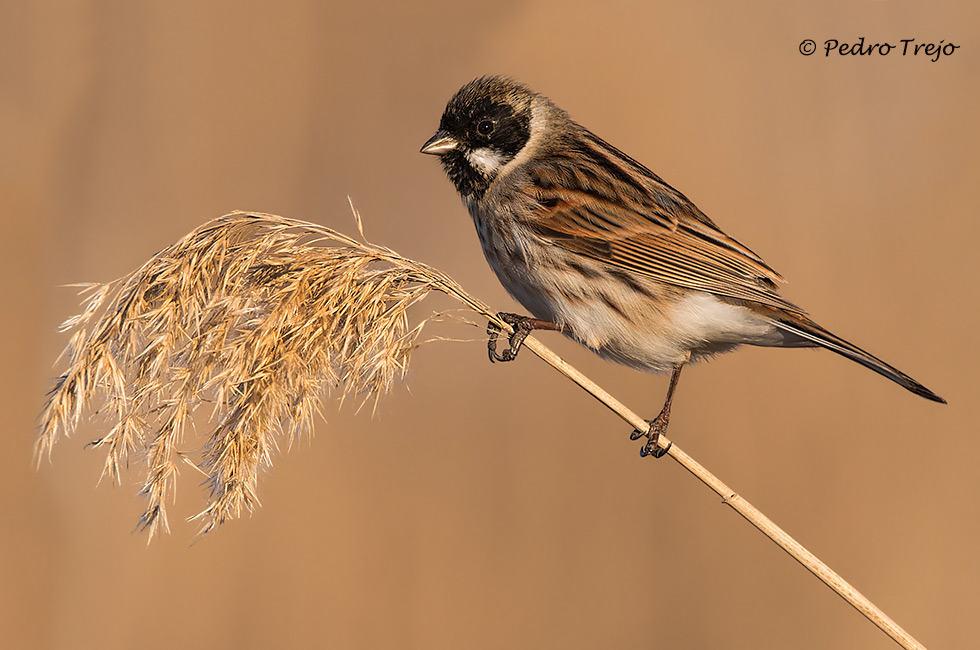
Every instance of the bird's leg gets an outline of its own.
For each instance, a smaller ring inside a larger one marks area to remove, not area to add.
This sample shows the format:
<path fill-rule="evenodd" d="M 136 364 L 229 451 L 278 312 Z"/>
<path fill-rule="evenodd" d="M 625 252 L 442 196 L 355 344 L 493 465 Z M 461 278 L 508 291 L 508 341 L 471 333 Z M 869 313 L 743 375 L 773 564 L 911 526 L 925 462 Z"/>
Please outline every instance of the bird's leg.
<path fill-rule="evenodd" d="M 515 359 L 524 341 L 533 329 L 557 331 L 564 331 L 563 327 L 556 323 L 511 313 L 499 312 L 498 316 L 513 327 L 514 331 L 508 339 L 509 348 L 501 353 L 497 353 L 497 340 L 502 329 L 492 321 L 489 322 L 487 330 L 488 336 L 488 351 L 491 362 L 499 361 L 506 362 Z"/>
<path fill-rule="evenodd" d="M 659 447 L 659 437 L 666 432 L 669 420 L 673 395 L 677 385 L 681 371 L 684 366 L 683 362 L 674 367 L 670 381 L 664 405 L 658 416 L 653 420 L 648 420 L 649 426 L 647 431 L 634 430 L 630 437 L 632 441 L 644 437 L 648 438 L 647 443 L 641 448 L 640 453 L 641 457 L 651 456 L 655 458 L 659 458 L 666 454 L 670 447 L 669 443 L 667 447 Z"/>

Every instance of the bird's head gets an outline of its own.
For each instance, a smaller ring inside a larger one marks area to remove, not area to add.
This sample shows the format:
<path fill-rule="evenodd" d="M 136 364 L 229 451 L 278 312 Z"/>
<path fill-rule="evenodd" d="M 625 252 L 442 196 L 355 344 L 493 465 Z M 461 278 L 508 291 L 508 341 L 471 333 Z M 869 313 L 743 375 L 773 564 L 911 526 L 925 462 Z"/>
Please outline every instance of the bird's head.
<path fill-rule="evenodd" d="M 466 84 L 450 100 L 442 116 L 438 132 L 421 147 L 422 153 L 439 156 L 448 176 L 464 198 L 480 199 L 507 164 L 512 161 L 527 144 L 531 136 L 532 106 L 537 95 L 525 86 L 507 77 L 485 76 Z"/>

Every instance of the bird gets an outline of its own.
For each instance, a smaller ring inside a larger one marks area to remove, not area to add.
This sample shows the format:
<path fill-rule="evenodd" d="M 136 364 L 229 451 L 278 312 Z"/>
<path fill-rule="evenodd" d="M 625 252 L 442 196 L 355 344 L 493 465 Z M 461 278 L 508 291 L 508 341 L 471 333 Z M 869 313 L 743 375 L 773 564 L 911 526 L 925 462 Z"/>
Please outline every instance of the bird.
<path fill-rule="evenodd" d="M 508 349 L 497 353 L 498 327 L 490 323 L 488 349 L 491 361 L 513 361 L 530 330 L 557 330 L 609 360 L 640 370 L 671 375 L 663 407 L 646 431 L 634 430 L 631 439 L 648 438 L 639 453 L 660 458 L 670 447 L 658 444 L 669 423 L 671 403 L 684 366 L 747 345 L 788 348 L 822 347 L 858 363 L 929 400 L 946 404 L 944 399 L 898 369 L 822 327 L 778 292 L 785 280 L 755 252 L 724 232 L 687 197 L 645 166 L 578 123 L 551 100 L 508 76 L 480 76 L 459 89 L 447 104 L 435 134 L 421 147 L 421 153 L 437 156 L 473 220 L 485 258 L 503 286 L 531 315 L 499 314 L 512 328 Z"/>

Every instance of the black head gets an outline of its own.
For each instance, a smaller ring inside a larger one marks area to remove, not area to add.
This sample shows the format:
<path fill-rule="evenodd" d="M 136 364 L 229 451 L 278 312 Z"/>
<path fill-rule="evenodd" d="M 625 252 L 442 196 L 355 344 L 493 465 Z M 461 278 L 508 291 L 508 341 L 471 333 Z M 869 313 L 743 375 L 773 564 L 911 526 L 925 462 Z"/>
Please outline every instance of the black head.
<path fill-rule="evenodd" d="M 462 196 L 477 199 L 481 198 L 502 168 L 518 154 L 530 138 L 531 104 L 537 95 L 521 84 L 506 77 L 486 76 L 473 81 L 461 88 L 449 102 L 441 119 L 439 130 L 422 148 L 420 152 L 439 156 L 448 175 Z"/>

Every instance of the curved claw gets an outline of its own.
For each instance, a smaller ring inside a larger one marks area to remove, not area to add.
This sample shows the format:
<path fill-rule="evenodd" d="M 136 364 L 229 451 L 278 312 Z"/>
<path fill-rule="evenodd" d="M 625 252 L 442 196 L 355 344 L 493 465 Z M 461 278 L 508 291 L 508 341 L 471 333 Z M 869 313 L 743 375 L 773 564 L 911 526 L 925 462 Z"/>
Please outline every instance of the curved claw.
<path fill-rule="evenodd" d="M 648 425 L 647 429 L 642 431 L 638 429 L 634 429 L 630 436 L 630 440 L 634 441 L 644 437 L 650 438 L 651 433 L 654 429 L 655 424 L 656 420 L 646 420 Z"/>
<path fill-rule="evenodd" d="M 672 445 L 672 441 L 665 447 L 661 447 L 658 445 L 653 445 L 651 449 L 645 454 L 640 455 L 650 455 L 656 458 L 660 458 L 667 454 Z"/>
<path fill-rule="evenodd" d="M 496 351 L 499 335 L 502 330 L 495 322 L 491 321 L 487 325 L 488 343 L 488 353 L 491 363 L 504 360 L 500 354 Z"/>
<path fill-rule="evenodd" d="M 494 350 L 490 351 L 490 358 L 491 362 L 508 362 L 513 360 L 517 356 L 512 352 L 513 351 L 509 349 L 502 352 L 503 353 L 498 353 Z"/>

